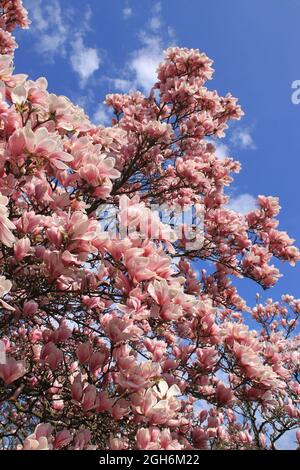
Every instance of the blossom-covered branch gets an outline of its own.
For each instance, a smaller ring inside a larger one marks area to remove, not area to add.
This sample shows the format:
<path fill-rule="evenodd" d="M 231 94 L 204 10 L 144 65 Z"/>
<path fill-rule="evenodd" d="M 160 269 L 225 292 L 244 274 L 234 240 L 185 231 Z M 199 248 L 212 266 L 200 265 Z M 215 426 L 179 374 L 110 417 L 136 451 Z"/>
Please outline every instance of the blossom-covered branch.
<path fill-rule="evenodd" d="M 19 0 L 0 0 L 0 308 L 1 363 L 0 368 L 0 436 L 2 449 L 275 449 L 282 434 L 299 427 L 300 363 L 300 335 L 295 333 L 300 312 L 300 301 L 286 294 L 278 303 L 271 300 L 249 308 L 233 283 L 236 278 L 249 278 L 265 289 L 274 285 L 281 275 L 272 260 L 288 261 L 293 266 L 300 258 L 299 252 L 287 234 L 278 230 L 279 202 L 275 197 L 259 196 L 256 210 L 244 215 L 228 210 L 225 190 L 241 167 L 231 158 L 218 159 L 213 141 L 223 137 L 230 120 L 240 119 L 243 113 L 235 98 L 228 94 L 223 97 L 205 87 L 213 75 L 212 60 L 197 50 L 174 47 L 166 50 L 149 97 L 137 92 L 126 95 L 108 95 L 105 102 L 115 112 L 111 127 L 94 126 L 83 111 L 67 98 L 48 92 L 46 78 L 34 80 L 13 72 L 13 54 L 16 44 L 11 32 L 16 26 L 28 27 L 27 13 Z M 195 243 L 191 248 L 182 225 L 182 236 L 169 240 L 164 224 L 151 211 L 152 206 L 163 204 L 172 209 L 202 207 L 203 232 L 195 231 Z M 117 222 L 125 227 L 125 236 L 109 237 L 103 226 L 107 208 L 118 211 Z M 145 220 L 155 226 L 157 236 L 150 238 Z"/>

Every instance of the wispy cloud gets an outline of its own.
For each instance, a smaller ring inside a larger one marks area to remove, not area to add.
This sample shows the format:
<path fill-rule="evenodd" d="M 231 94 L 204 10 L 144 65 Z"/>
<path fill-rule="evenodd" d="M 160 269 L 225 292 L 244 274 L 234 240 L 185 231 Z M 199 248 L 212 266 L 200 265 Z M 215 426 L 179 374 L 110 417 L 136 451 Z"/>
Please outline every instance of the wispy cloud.
<path fill-rule="evenodd" d="M 217 143 L 214 143 L 215 149 L 216 147 L 215 153 L 218 158 L 223 160 L 225 158 L 229 156 L 230 152 L 229 147 L 225 144 L 221 143 L 215 144 Z"/>
<path fill-rule="evenodd" d="M 256 147 L 252 136 L 249 128 L 242 128 L 241 127 L 234 129 L 234 130 L 230 139 L 233 145 L 239 148 L 244 149 L 255 149 Z"/>
<path fill-rule="evenodd" d="M 149 28 L 154 32 L 160 29 L 160 28 L 162 24 L 161 11 L 162 9 L 161 2 L 158 2 L 153 5 L 151 15 L 149 21 Z"/>
<path fill-rule="evenodd" d="M 85 86 L 88 79 L 93 73 L 99 69 L 101 62 L 97 49 L 85 46 L 82 35 L 78 34 L 72 45 L 72 52 L 70 56 L 70 62 L 73 69 L 80 77 L 80 83 L 81 87 Z"/>
<path fill-rule="evenodd" d="M 108 78 L 108 81 L 112 84 L 114 88 L 120 91 L 125 92 L 131 91 L 134 89 L 134 85 L 132 81 L 131 80 L 116 78 Z"/>
<path fill-rule="evenodd" d="M 242 193 L 238 195 L 232 195 L 227 205 L 226 206 L 227 208 L 243 215 L 256 209 L 257 207 L 257 202 L 255 197 L 248 193 Z M 216 142 L 209 139 L 209 140 L 215 147 L 215 153 L 218 158 L 222 160 L 230 155 L 231 151 L 228 145 L 221 142 Z M 230 140 L 232 141 L 232 137 Z"/>
<path fill-rule="evenodd" d="M 111 121 L 112 117 L 110 113 L 108 108 L 103 104 L 99 104 L 98 108 L 92 117 L 92 122 L 93 122 L 97 125 L 101 125 L 106 126 L 111 125 Z"/>
<path fill-rule="evenodd" d="M 132 53 L 131 59 L 129 63 L 129 67 L 134 77 L 134 81 L 137 87 L 147 94 L 153 85 L 156 79 L 156 68 L 163 58 L 163 50 L 169 45 L 172 38 L 170 35 L 170 31 L 173 35 L 173 30 L 164 27 L 164 23 L 161 15 L 162 7 L 161 2 L 156 2 L 152 7 L 147 25 L 139 35 L 141 47 Z"/>
<path fill-rule="evenodd" d="M 234 197 L 231 197 L 229 203 L 227 204 L 227 208 L 241 214 L 245 214 L 254 210 L 257 208 L 257 205 L 255 197 L 248 193 L 244 193 Z"/>
<path fill-rule="evenodd" d="M 122 11 L 123 15 L 123 17 L 125 20 L 131 17 L 133 13 L 133 11 L 131 7 L 127 4 L 126 4 Z"/>
<path fill-rule="evenodd" d="M 133 53 L 129 65 L 129 67 L 134 76 L 134 81 L 137 87 L 141 88 L 144 92 L 148 92 L 153 85 L 156 79 L 156 70 L 159 63 L 163 57 L 163 50 L 161 38 L 158 36 L 150 36 L 146 34 L 141 35 L 141 40 L 144 46 Z"/>
<path fill-rule="evenodd" d="M 161 2 L 157 2 L 152 5 L 151 11 L 149 13 L 149 18 L 143 28 L 138 32 L 139 47 L 131 53 L 127 62 L 121 73 L 121 79 L 109 79 L 116 89 L 123 92 L 130 91 L 137 88 L 147 94 L 150 90 L 156 80 L 156 69 L 163 57 L 163 51 L 173 41 L 174 33 L 173 29 L 165 24 L 162 17 L 162 7 Z"/>
<path fill-rule="evenodd" d="M 58 0 L 50 0 L 46 3 L 41 0 L 26 0 L 25 5 L 29 10 L 32 23 L 31 27 L 29 31 L 38 35 L 37 51 L 52 60 L 54 55 L 59 54 L 64 55 L 66 51 L 65 48 L 69 32 L 69 28 L 63 17 L 61 6 Z"/>
<path fill-rule="evenodd" d="M 74 8 L 67 7 L 58 0 L 26 0 L 25 5 L 29 10 L 30 16 L 32 20 L 32 25 L 29 31 L 38 38 L 36 45 L 37 52 L 43 56 L 44 60 L 53 62 L 56 56 L 68 57 L 73 71 L 77 73 L 79 77 L 79 82 L 81 87 L 85 86 L 87 79 L 101 66 L 101 58 L 98 50 L 85 44 L 85 34 L 91 29 L 90 24 L 92 13 L 90 6 L 87 3 L 81 15 L 76 12 Z"/>

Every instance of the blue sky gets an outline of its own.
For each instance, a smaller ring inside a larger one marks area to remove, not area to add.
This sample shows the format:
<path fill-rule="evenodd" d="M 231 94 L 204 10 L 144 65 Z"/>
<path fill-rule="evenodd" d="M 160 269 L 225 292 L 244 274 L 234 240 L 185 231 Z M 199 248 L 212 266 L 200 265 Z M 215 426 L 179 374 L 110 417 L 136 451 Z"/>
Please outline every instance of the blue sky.
<path fill-rule="evenodd" d="M 15 73 L 27 72 L 32 79 L 47 76 L 50 91 L 67 96 L 84 107 L 94 122 L 105 123 L 110 119 L 102 103 L 108 92 L 125 92 L 132 89 L 148 90 L 164 48 L 170 45 L 198 48 L 214 60 L 215 76 L 208 86 L 224 94 L 229 91 L 238 98 L 246 114 L 242 120 L 232 126 L 219 149 L 220 155 L 226 153 L 241 161 L 243 168 L 231 188 L 232 206 L 238 209 L 252 208 L 256 194 L 276 195 L 280 197 L 281 205 L 280 227 L 300 242 L 300 215 L 298 206 L 300 198 L 299 176 L 300 172 L 300 105 L 291 104 L 292 82 L 300 78 L 299 30 L 300 0 L 225 0 L 191 0 L 184 2 L 177 0 L 163 0 L 159 2 L 147 0 L 88 0 L 23 0 L 29 10 L 32 24 L 29 30 L 16 32 L 20 47 L 16 52 Z M 264 293 L 254 284 L 245 280 L 239 282 L 240 293 L 253 305 L 257 290 L 265 297 L 277 298 L 284 292 L 300 297 L 298 282 L 300 267 L 292 268 L 287 264 L 281 267 L 284 276 L 274 288 Z"/>

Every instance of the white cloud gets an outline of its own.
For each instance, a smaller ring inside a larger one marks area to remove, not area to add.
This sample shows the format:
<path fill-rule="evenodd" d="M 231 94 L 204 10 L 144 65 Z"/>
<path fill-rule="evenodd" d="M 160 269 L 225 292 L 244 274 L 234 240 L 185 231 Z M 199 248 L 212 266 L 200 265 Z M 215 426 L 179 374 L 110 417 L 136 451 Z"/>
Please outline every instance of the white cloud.
<path fill-rule="evenodd" d="M 256 209 L 257 207 L 256 199 L 250 194 L 246 193 L 244 193 L 235 197 L 231 197 L 229 203 L 227 204 L 227 208 L 236 212 L 243 214 L 245 214 Z"/>
<path fill-rule="evenodd" d="M 40 38 L 39 46 L 40 50 L 41 53 L 50 54 L 51 56 L 48 56 L 49 60 L 51 58 L 52 60 L 52 55 L 56 53 L 56 51 L 60 49 L 60 53 L 63 57 L 65 54 L 65 50 L 64 46 L 66 38 L 62 35 L 58 34 L 51 35 L 53 34 L 43 34 Z"/>
<path fill-rule="evenodd" d="M 131 81 L 126 79 L 114 78 L 108 78 L 109 82 L 112 83 L 115 89 L 124 92 L 126 92 L 134 90 L 134 83 Z"/>
<path fill-rule="evenodd" d="M 159 17 L 157 16 L 153 16 L 149 21 L 149 26 L 151 30 L 156 31 L 161 27 L 161 21 Z"/>
<path fill-rule="evenodd" d="M 153 16 L 155 15 L 159 15 L 161 13 L 162 7 L 161 2 L 159 1 L 155 3 L 152 8 L 152 12 Z"/>
<path fill-rule="evenodd" d="M 91 5 L 87 5 L 84 13 L 84 18 L 86 25 L 86 29 L 90 29 L 90 22 L 92 18 L 92 10 L 90 6 Z"/>
<path fill-rule="evenodd" d="M 138 35 L 140 45 L 130 55 L 125 66 L 120 73 L 120 78 L 106 78 L 113 85 L 115 89 L 124 92 L 128 92 L 139 89 L 147 95 L 157 79 L 156 71 L 159 64 L 163 58 L 163 50 L 174 42 L 174 30 L 169 26 L 164 24 L 161 14 L 162 7 L 161 2 L 155 2 L 151 7 L 146 23 Z M 132 14 L 132 10 L 127 3 L 123 10 L 124 17 L 128 16 Z"/>
<path fill-rule="evenodd" d="M 160 28 L 162 24 L 161 15 L 161 4 L 162 3 L 158 2 L 153 5 L 151 13 L 152 15 L 149 20 L 149 22 L 148 24 L 151 31 L 156 32 Z"/>
<path fill-rule="evenodd" d="M 53 55 L 65 55 L 65 47 L 69 32 L 69 28 L 67 22 L 64 20 L 61 6 L 58 0 L 48 0 L 46 4 L 40 0 L 27 0 L 25 6 L 29 9 L 30 17 L 32 20 L 32 25 L 29 31 L 38 36 L 37 48 L 38 52 L 45 55 L 48 59 L 53 59 Z"/>
<path fill-rule="evenodd" d="M 161 42 L 159 38 L 152 38 L 144 36 L 145 47 L 138 50 L 133 53 L 129 66 L 134 75 L 134 80 L 137 86 L 141 88 L 144 92 L 148 93 L 156 80 L 156 70 L 158 65 L 163 57 L 163 52 Z"/>
<path fill-rule="evenodd" d="M 241 214 L 245 214 L 256 209 L 257 207 L 257 203 L 255 197 L 248 193 L 243 193 L 236 196 L 231 196 L 229 202 L 226 206 L 228 209 L 232 210 Z M 222 160 L 230 155 L 230 149 L 226 144 L 213 141 L 209 139 L 209 140 L 215 147 L 215 153 L 218 158 Z"/>
<path fill-rule="evenodd" d="M 29 9 L 30 16 L 32 19 L 32 27 L 28 30 L 37 37 L 36 46 L 37 52 L 43 55 L 44 59 L 48 61 L 53 61 L 56 56 L 69 57 L 70 64 L 72 68 L 79 76 L 81 88 L 85 85 L 88 79 L 101 66 L 101 59 L 99 51 L 95 48 L 89 47 L 85 44 L 85 34 L 91 30 L 90 23 L 92 16 L 92 11 L 88 3 L 80 13 L 62 3 L 58 0 L 26 0 L 26 5 Z"/>
<path fill-rule="evenodd" d="M 80 78 L 80 82 L 81 86 L 84 86 L 89 77 L 96 71 L 99 69 L 101 62 L 97 49 L 85 46 L 81 35 L 78 35 L 72 45 L 73 51 L 70 57 L 70 62 L 73 69 L 78 74 Z"/>
<path fill-rule="evenodd" d="M 167 33 L 170 39 L 173 44 L 176 44 L 177 40 L 176 42 L 176 38 L 175 29 L 173 27 L 169 26 L 167 26 Z"/>
<path fill-rule="evenodd" d="M 217 157 L 222 160 L 229 156 L 230 154 L 230 150 L 228 145 L 224 143 L 219 140 L 218 141 L 214 140 L 211 138 L 207 138 L 206 141 L 210 143 L 214 146 L 215 150 L 215 152 L 214 152 Z"/>
<path fill-rule="evenodd" d="M 104 104 L 100 104 L 98 108 L 94 114 L 92 118 L 92 120 L 95 124 L 104 126 L 111 125 L 111 120 L 112 118 L 110 113 L 108 109 Z"/>
<path fill-rule="evenodd" d="M 215 154 L 218 158 L 222 160 L 229 156 L 229 151 L 230 153 L 229 147 L 225 144 L 221 143 L 217 144 L 214 143 L 215 149 L 216 147 Z"/>
<path fill-rule="evenodd" d="M 48 27 L 49 22 L 49 18 L 48 17 L 46 21 L 46 15 L 43 14 L 41 0 L 26 0 L 25 3 L 25 7 L 29 10 L 30 16 L 31 22 L 32 20 L 31 28 L 34 28 L 33 27 L 42 31 L 46 30 Z M 57 6 L 57 1 L 55 0 L 49 0 L 48 7 L 55 7 L 56 4 Z M 60 8 L 60 6 L 58 3 L 58 7 Z M 51 22 L 51 17 L 50 20 Z"/>
<path fill-rule="evenodd" d="M 132 16 L 133 12 L 131 7 L 128 5 L 127 5 L 123 8 L 122 12 L 123 14 L 123 18 L 126 19 L 127 19 Z"/>
<path fill-rule="evenodd" d="M 138 89 L 139 87 L 143 92 L 148 93 L 156 80 L 156 71 L 159 64 L 163 58 L 163 50 L 167 47 L 171 37 L 173 38 L 174 31 L 170 27 L 163 28 L 163 23 L 161 15 L 161 2 L 157 2 L 153 4 L 150 14 L 150 17 L 144 29 L 140 32 L 139 36 L 141 44 L 140 48 L 133 52 L 129 64 L 129 69 L 133 75 L 133 81 Z M 167 38 L 163 37 L 167 34 Z"/>
<path fill-rule="evenodd" d="M 236 128 L 233 132 L 233 133 L 230 140 L 235 146 L 240 148 L 243 149 L 255 149 L 256 147 L 254 141 L 248 128 Z"/>

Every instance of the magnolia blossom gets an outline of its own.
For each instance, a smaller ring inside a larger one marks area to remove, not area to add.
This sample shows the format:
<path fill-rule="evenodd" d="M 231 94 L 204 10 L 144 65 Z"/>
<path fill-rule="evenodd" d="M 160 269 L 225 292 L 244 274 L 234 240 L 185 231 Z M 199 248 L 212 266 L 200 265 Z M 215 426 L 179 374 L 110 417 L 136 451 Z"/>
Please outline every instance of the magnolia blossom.
<path fill-rule="evenodd" d="M 4 382 L 7 386 L 8 385 L 25 375 L 26 371 L 26 365 L 25 361 L 17 361 L 12 357 L 7 357 L 6 360 L 5 364 L 0 364 L 0 377 Z"/>
<path fill-rule="evenodd" d="M 13 243 L 15 240 L 15 238 L 11 231 L 12 230 L 16 228 L 15 226 L 8 217 L 8 211 L 6 206 L 7 206 L 9 201 L 7 197 L 3 196 L 0 192 L 0 241 L 7 246 L 11 247 Z"/>
<path fill-rule="evenodd" d="M 71 155 L 63 151 L 63 147 L 61 142 L 57 135 L 49 132 L 46 128 L 42 127 L 38 128 L 34 133 L 29 127 L 24 127 L 26 128 L 16 130 L 9 139 L 8 150 L 13 158 L 24 157 L 26 153 L 36 159 L 38 164 L 39 161 L 44 159 L 56 168 L 60 170 L 68 169 L 68 166 L 63 162 L 70 162 L 74 159 Z M 21 93 L 18 89 L 19 93 L 18 98 L 22 100 L 24 96 L 19 97 Z"/>
<path fill-rule="evenodd" d="M 70 432 L 66 428 L 56 434 L 55 438 L 52 437 L 53 427 L 49 424 L 40 423 L 42 424 L 37 425 L 33 434 L 27 436 L 23 444 L 23 446 L 19 445 L 18 448 L 20 450 L 46 450 L 59 449 L 66 446 L 72 441 L 72 437 Z"/>
<path fill-rule="evenodd" d="M 11 55 L 7 54 L 2 54 L 4 55 L 0 55 L 0 79 L 7 82 L 10 77 L 12 72 L 12 59 Z"/>
<path fill-rule="evenodd" d="M 3 297 L 11 290 L 12 286 L 12 285 L 11 281 L 7 279 L 3 276 L 0 276 L 0 303 L 3 307 L 4 308 L 8 310 L 14 310 L 14 307 L 13 307 L 5 302 L 2 298 Z"/>
<path fill-rule="evenodd" d="M 157 428 L 152 428 L 148 429 L 142 428 L 138 430 L 136 437 L 138 449 L 153 450 L 178 450 L 182 449 L 182 445 L 175 439 L 173 440 L 169 429 L 165 429 L 161 431 Z"/>
<path fill-rule="evenodd" d="M 143 398 L 141 398 L 141 402 L 136 408 L 138 412 L 147 417 L 152 424 L 165 424 L 177 417 L 177 413 L 181 407 L 180 402 L 175 397 L 181 394 L 180 390 L 177 385 L 173 384 L 169 389 L 165 381 L 161 380 L 155 387 L 148 389 Z"/>
<path fill-rule="evenodd" d="M 0 297 L 2 297 L 8 293 L 11 289 L 12 285 L 11 281 L 7 279 L 3 276 L 0 276 Z"/>

